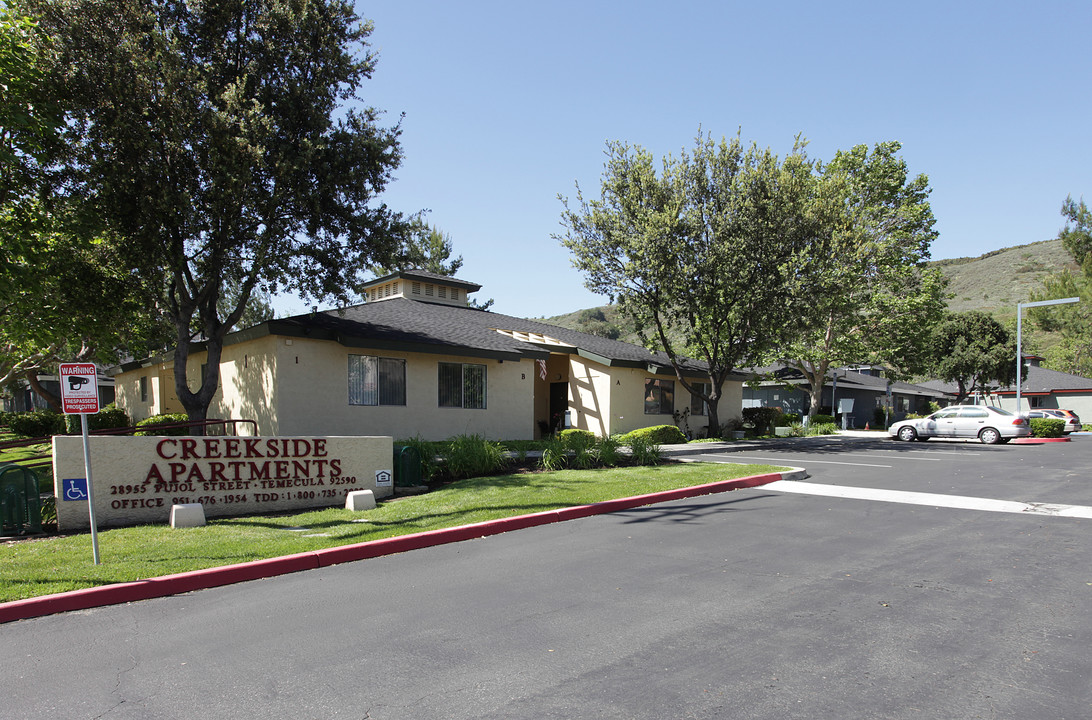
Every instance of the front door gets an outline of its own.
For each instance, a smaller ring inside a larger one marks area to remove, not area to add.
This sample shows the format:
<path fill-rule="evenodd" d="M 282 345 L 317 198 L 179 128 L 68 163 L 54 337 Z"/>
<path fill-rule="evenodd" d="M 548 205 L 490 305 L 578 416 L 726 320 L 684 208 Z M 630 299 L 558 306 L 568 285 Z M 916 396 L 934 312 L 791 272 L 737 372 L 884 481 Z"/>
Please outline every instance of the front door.
<path fill-rule="evenodd" d="M 564 428 L 564 421 L 565 413 L 568 409 L 568 382 L 553 382 L 550 384 L 549 407 L 550 416 L 549 421 L 551 434 Z"/>

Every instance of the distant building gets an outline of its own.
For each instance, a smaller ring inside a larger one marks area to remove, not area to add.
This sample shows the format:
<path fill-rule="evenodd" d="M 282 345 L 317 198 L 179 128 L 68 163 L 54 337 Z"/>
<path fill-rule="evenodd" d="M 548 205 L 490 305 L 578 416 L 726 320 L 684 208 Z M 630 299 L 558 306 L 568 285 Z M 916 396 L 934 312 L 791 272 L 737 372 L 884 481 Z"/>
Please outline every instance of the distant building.
<path fill-rule="evenodd" d="M 907 414 L 923 414 L 929 412 L 929 402 L 948 404 L 949 398 L 945 392 L 920 385 L 890 380 L 882 376 L 883 369 L 869 364 L 835 368 L 828 371 L 822 392 L 820 413 L 836 415 L 841 423 L 841 417 L 845 416 L 847 426 L 859 428 L 877 423 L 877 410 L 886 416 L 885 423 L 905 418 Z M 743 406 L 781 407 L 784 411 L 806 415 L 810 406 L 809 384 L 800 372 L 782 364 L 754 369 L 755 376 L 768 378 L 757 383 L 748 383 L 743 390 Z"/>
<path fill-rule="evenodd" d="M 1070 409 L 1084 420 L 1092 421 L 1092 379 L 1040 367 L 1041 357 L 1028 354 L 1025 358 L 1028 364 L 1026 374 L 1021 379 L 1021 411 L 1026 412 L 1031 409 Z M 993 405 L 1014 412 L 1017 403 L 1015 386 L 995 387 L 967 401 Z M 922 385 L 947 392 L 953 399 L 958 392 L 953 384 L 939 381 L 931 381 Z"/>

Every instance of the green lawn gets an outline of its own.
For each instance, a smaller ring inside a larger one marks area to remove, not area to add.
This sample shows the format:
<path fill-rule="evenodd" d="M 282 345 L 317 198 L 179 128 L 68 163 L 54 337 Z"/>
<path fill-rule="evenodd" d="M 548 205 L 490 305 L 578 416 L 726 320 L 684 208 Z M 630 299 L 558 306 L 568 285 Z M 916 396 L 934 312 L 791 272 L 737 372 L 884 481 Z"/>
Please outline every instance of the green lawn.
<path fill-rule="evenodd" d="M 291 515 L 214 519 L 202 528 L 173 529 L 165 525 L 102 530 L 98 535 L 102 565 L 93 565 L 90 534 L 11 542 L 0 548 L 0 602 L 304 552 L 379 539 L 726 480 L 781 470 L 773 466 L 682 463 L 647 467 L 529 473 L 469 479 L 453 483 L 426 494 L 381 502 L 376 509 L 359 514 L 336 508 Z"/>
<path fill-rule="evenodd" d="M 25 465 L 51 461 L 52 457 L 52 445 L 47 442 L 26 447 L 12 448 L 0 450 L 0 464 L 7 463 L 19 463 Z M 52 492 L 53 485 L 52 467 L 49 463 L 32 468 L 39 478 L 40 491 L 44 493 Z M 0 433 L 0 442 L 23 439 L 21 437 L 6 433 Z"/>

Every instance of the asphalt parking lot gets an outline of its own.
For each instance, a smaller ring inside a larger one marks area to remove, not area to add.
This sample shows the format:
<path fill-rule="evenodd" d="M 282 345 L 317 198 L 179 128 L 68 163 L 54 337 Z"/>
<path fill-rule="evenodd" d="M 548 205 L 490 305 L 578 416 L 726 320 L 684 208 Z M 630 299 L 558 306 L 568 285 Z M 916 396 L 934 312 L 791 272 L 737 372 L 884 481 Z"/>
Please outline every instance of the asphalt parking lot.
<path fill-rule="evenodd" d="M 927 493 L 936 493 L 1022 502 L 1092 506 L 1092 434 L 1074 434 L 1070 441 L 1035 444 L 984 445 L 976 441 L 934 439 L 927 442 L 901 442 L 893 439 L 835 436 L 767 442 L 728 452 L 709 453 L 705 459 L 738 462 L 767 462 L 806 467 L 809 476 L 805 482 Z"/>
<path fill-rule="evenodd" d="M 395 555 L 165 598 L 15 622 L 1 628 L 8 652 L 0 656 L 0 671 L 7 680 L 4 716 L 27 718 L 368 718 L 372 720 L 599 718 L 893 719 L 1038 718 L 1082 720 L 1092 716 L 1091 519 L 840 497 L 826 487 L 1092 507 L 1089 479 L 1092 438 L 1079 436 L 1070 443 L 1028 446 L 825 438 L 743 445 L 715 453 L 716 459 L 805 466 L 811 477 L 787 484 L 823 491 L 816 496 L 765 486 L 636 508 Z"/>

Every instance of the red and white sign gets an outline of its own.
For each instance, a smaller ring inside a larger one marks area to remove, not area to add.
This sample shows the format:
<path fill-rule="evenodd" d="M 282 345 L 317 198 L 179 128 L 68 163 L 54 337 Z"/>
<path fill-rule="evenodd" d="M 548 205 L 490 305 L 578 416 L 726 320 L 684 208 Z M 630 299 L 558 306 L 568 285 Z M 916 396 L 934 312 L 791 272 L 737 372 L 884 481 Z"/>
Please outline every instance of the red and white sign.
<path fill-rule="evenodd" d="M 59 373 L 63 412 L 67 414 L 94 414 L 100 412 L 96 366 L 92 363 L 61 363 Z"/>

